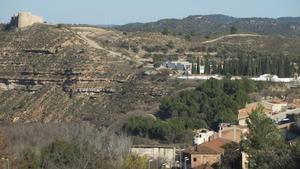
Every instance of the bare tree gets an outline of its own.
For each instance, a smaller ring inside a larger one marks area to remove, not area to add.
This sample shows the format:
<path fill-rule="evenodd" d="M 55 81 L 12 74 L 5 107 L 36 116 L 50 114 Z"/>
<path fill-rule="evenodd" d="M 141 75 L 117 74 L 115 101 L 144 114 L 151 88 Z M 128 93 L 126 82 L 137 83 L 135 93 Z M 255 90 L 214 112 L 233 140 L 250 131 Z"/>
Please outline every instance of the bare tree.
<path fill-rule="evenodd" d="M 62 140 L 75 146 L 76 148 L 76 153 L 69 153 L 72 162 L 70 165 L 62 166 L 58 166 L 55 162 L 48 159 L 45 161 L 41 161 L 41 168 L 49 168 L 54 169 L 58 168 L 75 169 L 82 169 L 89 168 L 87 169 L 112 168 L 120 168 L 124 158 L 130 153 L 131 143 L 131 139 L 124 135 L 118 135 L 109 132 L 106 129 L 100 130 L 96 128 L 92 125 L 87 123 L 51 123 L 47 124 L 37 123 L 33 123 L 29 124 L 3 125 L 0 128 L 4 135 L 7 139 L 9 144 L 5 150 L 4 150 L 6 154 L 10 154 L 19 158 L 21 158 L 23 151 L 29 148 L 40 157 L 43 149 L 52 143 L 57 140 Z M 63 154 L 57 153 L 55 158 L 60 159 Z"/>

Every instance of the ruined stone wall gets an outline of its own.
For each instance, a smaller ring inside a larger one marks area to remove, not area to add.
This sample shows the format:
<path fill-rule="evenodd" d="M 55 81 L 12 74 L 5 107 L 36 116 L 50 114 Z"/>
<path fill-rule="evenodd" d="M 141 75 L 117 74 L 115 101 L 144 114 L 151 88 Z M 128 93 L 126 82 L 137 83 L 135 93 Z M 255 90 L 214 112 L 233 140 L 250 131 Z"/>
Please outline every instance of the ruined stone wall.
<path fill-rule="evenodd" d="M 38 23 L 42 23 L 44 22 L 42 17 L 33 15 L 29 12 L 20 12 L 17 17 L 17 25 L 15 25 L 19 28 L 22 28 L 33 25 L 33 24 Z"/>

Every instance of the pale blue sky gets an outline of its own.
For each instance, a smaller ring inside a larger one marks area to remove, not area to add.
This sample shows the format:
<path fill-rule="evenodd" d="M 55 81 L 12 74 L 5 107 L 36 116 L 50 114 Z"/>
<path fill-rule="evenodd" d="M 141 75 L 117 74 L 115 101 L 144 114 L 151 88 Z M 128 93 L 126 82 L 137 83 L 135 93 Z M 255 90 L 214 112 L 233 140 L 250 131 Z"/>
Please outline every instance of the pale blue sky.
<path fill-rule="evenodd" d="M 99 24 L 121 24 L 133 22 L 146 22 L 158 20 L 164 18 L 182 18 L 191 15 L 200 14 L 198 15 L 211 14 L 223 14 L 238 17 L 271 17 L 294 16 L 300 16 L 300 0 L 218 0 L 105 0 L 107 1 L 101 0 L 0 0 L 0 22 L 9 22 L 10 16 L 19 11 L 30 11 L 35 14 L 43 16 L 46 21 L 54 23 L 76 23 Z"/>

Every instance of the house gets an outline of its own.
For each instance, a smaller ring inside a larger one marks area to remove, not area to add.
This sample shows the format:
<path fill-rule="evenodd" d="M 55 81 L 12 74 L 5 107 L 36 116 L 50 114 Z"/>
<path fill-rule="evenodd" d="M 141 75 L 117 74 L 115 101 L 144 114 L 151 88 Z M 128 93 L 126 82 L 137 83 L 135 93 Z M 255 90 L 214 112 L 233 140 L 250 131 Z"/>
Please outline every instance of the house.
<path fill-rule="evenodd" d="M 256 103 L 251 103 L 246 105 L 245 108 L 239 110 L 238 117 L 239 125 L 243 126 L 247 126 L 247 125 L 246 121 L 249 116 L 252 112 L 253 111 L 258 108 L 259 102 L 254 102 Z"/>
<path fill-rule="evenodd" d="M 239 143 L 242 139 L 248 132 L 249 130 L 247 126 L 235 125 L 228 125 L 226 126 L 220 127 L 218 132 L 211 136 L 211 140 L 219 138 L 225 139 L 230 141 Z"/>
<path fill-rule="evenodd" d="M 166 62 L 162 65 L 165 66 L 166 68 L 175 69 L 176 69 L 176 63 L 168 61 L 169 62 Z"/>
<path fill-rule="evenodd" d="M 199 71 L 200 69 L 200 74 L 204 74 L 205 70 L 205 66 L 201 66 L 200 64 L 200 67 Z"/>
<path fill-rule="evenodd" d="M 195 130 L 194 131 L 194 142 L 193 140 L 194 145 L 199 145 L 205 142 L 207 142 L 211 140 L 210 136 L 211 137 L 215 132 L 213 131 L 211 131 L 207 129 L 197 129 Z"/>
<path fill-rule="evenodd" d="M 259 102 L 251 103 L 246 105 L 245 108 L 239 110 L 238 118 L 239 124 L 239 125 L 246 126 L 246 120 L 252 112 L 254 110 L 259 107 L 261 107 L 264 113 L 276 123 L 280 123 L 282 120 L 286 119 L 288 115 L 296 114 L 300 114 L 300 104 L 296 101 L 298 100 L 294 100 L 293 104 L 288 104 L 286 101 L 278 99 L 273 99 L 269 100 L 263 100 Z"/>
<path fill-rule="evenodd" d="M 171 69 L 175 69 L 184 73 L 185 74 L 191 74 L 192 64 L 193 63 L 182 61 L 176 61 L 178 62 L 172 61 L 168 61 L 166 62 L 165 62 L 161 65 L 164 67 Z"/>
<path fill-rule="evenodd" d="M 267 100 L 261 101 L 261 105 L 267 110 L 269 110 L 273 113 L 282 112 L 286 110 L 288 103 L 285 101 L 278 99 L 275 99 L 271 100 Z"/>
<path fill-rule="evenodd" d="M 258 81 L 263 81 L 278 82 L 287 83 L 292 82 L 298 79 L 294 78 L 279 78 L 277 75 L 265 74 L 263 75 L 262 75 L 259 77 L 250 78 L 251 80 Z"/>
<path fill-rule="evenodd" d="M 185 69 L 185 65 L 181 63 L 177 63 L 177 67 L 176 65 L 177 70 L 179 70 L 184 71 Z"/>
<path fill-rule="evenodd" d="M 171 168 L 175 166 L 176 156 L 176 150 L 177 150 L 175 146 L 161 145 L 135 145 L 131 147 L 131 152 L 136 154 L 140 156 L 146 156 L 151 159 L 161 160 L 165 165 L 166 168 Z"/>
<path fill-rule="evenodd" d="M 222 138 L 218 138 L 213 140 L 196 146 L 192 148 L 186 149 L 183 153 L 184 157 L 188 160 L 186 162 L 187 168 L 193 169 L 197 168 L 202 169 L 207 168 L 205 167 L 210 166 L 215 163 L 220 163 L 221 157 L 221 156 L 224 152 L 224 150 L 223 146 L 229 143 L 230 143 L 230 141 Z"/>

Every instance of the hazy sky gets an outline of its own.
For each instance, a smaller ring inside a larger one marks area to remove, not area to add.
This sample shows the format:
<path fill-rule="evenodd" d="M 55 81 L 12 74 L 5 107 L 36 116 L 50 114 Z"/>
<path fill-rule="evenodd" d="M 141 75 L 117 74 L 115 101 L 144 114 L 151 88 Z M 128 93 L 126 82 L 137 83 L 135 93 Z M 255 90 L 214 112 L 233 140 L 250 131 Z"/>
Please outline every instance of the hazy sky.
<path fill-rule="evenodd" d="M 218 0 L 105 0 L 107 1 L 101 0 L 0 0 L 0 22 L 9 22 L 11 16 L 19 11 L 29 11 L 35 14 L 43 16 L 46 21 L 54 23 L 76 23 L 99 24 L 122 24 L 132 22 L 146 22 L 158 20 L 164 18 L 182 18 L 190 15 L 201 14 L 199 15 L 210 14 L 222 14 L 239 17 L 270 17 L 293 16 L 300 16 L 300 0 Z"/>

